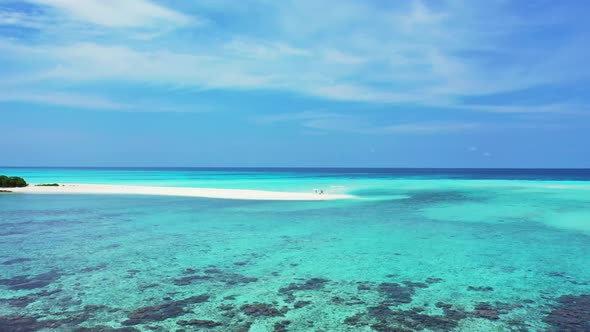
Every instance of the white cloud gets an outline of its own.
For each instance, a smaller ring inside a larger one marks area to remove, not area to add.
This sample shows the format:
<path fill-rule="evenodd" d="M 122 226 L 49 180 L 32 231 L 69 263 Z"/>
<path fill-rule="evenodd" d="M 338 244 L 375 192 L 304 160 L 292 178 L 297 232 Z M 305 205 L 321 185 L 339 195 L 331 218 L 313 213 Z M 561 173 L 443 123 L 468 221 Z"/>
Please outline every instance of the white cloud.
<path fill-rule="evenodd" d="M 43 18 L 37 17 L 29 15 L 23 13 L 4 11 L 0 11 L 0 25 L 7 26 L 16 26 L 28 28 L 32 28 L 39 29 L 44 27 L 49 23 Z"/>
<path fill-rule="evenodd" d="M 193 18 L 145 0 L 29 0 L 39 4 L 50 6 L 66 13 L 76 19 L 87 22 L 108 27 L 142 27 L 151 26 L 155 24 L 160 24 L 183 25 L 195 22 Z"/>
<path fill-rule="evenodd" d="M 72 82 L 97 81 L 103 80 L 147 82 L 198 88 L 202 89 L 221 88 L 261 88 L 293 91 L 330 99 L 348 101 L 386 102 L 423 100 L 423 97 L 410 94 L 398 94 L 353 84 L 332 84 L 333 79 L 341 74 L 332 71 L 307 74 L 301 72 L 297 66 L 283 67 L 280 58 L 276 64 L 270 58 L 265 61 L 252 61 L 249 56 L 241 57 L 233 52 L 212 52 L 204 54 L 177 53 L 166 51 L 138 51 L 126 46 L 106 46 L 93 43 L 83 43 L 62 47 L 28 47 L 0 41 L 0 49 L 18 54 L 23 57 L 41 58 L 53 64 L 49 69 L 31 76 L 5 77 L 4 82 L 22 83 L 36 81 L 67 80 Z M 270 54 L 262 51 L 261 56 Z"/>
<path fill-rule="evenodd" d="M 0 102 L 14 102 L 37 103 L 61 106 L 91 109 L 118 110 L 127 110 L 132 108 L 132 106 L 114 101 L 98 96 L 83 94 L 64 93 L 54 92 L 12 92 L 2 91 L 0 94 Z"/>
<path fill-rule="evenodd" d="M 402 15 L 396 15 L 395 20 L 401 24 L 404 28 L 408 30 L 417 28 L 417 26 L 432 25 L 442 22 L 448 15 L 442 12 L 438 13 L 433 10 L 426 5 L 420 0 L 413 0 L 410 11 Z"/>
<path fill-rule="evenodd" d="M 311 0 L 243 3 L 227 2 L 210 2 L 192 5 L 194 9 L 207 8 L 203 13 L 222 10 L 239 23 L 209 20 L 211 30 L 201 33 L 183 33 L 154 43 L 151 39 L 179 26 L 202 23 L 206 20 L 194 15 L 195 9 L 189 15 L 146 0 L 29 0 L 55 10 L 49 12 L 56 29 L 42 29 L 40 41 L 52 41 L 38 44 L 0 42 L 0 57 L 27 69 L 13 75 L 5 74 L 0 84 L 32 85 L 66 81 L 70 85 L 110 81 L 140 84 L 152 84 L 197 89 L 269 89 L 293 92 L 332 100 L 374 103 L 409 103 L 430 107 L 496 112 L 560 112 L 569 105 L 546 103 L 535 106 L 511 105 L 468 105 L 461 103 L 462 96 L 500 93 L 533 87 L 549 82 L 558 84 L 583 75 L 578 65 L 588 52 L 576 52 L 578 42 L 550 51 L 536 47 L 519 47 L 515 44 L 502 44 L 523 29 L 523 21 L 513 17 L 506 22 L 499 20 L 505 14 L 497 3 L 452 1 L 430 6 L 426 1 L 380 4 L 369 2 Z M 13 13 L 1 13 L 0 20 L 21 26 L 47 24 L 44 19 Z M 90 31 L 101 38 L 88 34 L 76 35 L 76 25 L 66 25 L 71 21 L 91 23 Z M 496 53 L 506 63 L 490 65 L 485 59 Z M 250 6 L 260 6 L 269 14 L 252 17 Z M 537 18 L 531 27 L 547 23 Z"/>
<path fill-rule="evenodd" d="M 428 122 L 426 123 L 411 123 L 395 125 L 386 126 L 378 129 L 384 133 L 432 133 L 451 132 L 471 130 L 476 129 L 480 127 L 480 123 L 462 122 Z"/>
<path fill-rule="evenodd" d="M 472 130 L 480 127 L 480 123 L 458 122 L 421 122 L 394 124 L 387 125 L 379 124 L 375 124 L 357 115 L 344 115 L 336 113 L 310 111 L 305 112 L 274 114 L 256 118 L 256 122 L 260 124 L 274 124 L 280 122 L 299 122 L 303 127 L 327 131 L 337 131 L 364 134 L 380 135 L 397 134 L 433 134 L 445 132 L 454 132 Z"/>
<path fill-rule="evenodd" d="M 256 117 L 255 121 L 260 124 L 273 124 L 282 122 L 286 122 L 298 120 L 313 120 L 329 118 L 338 118 L 343 116 L 337 113 L 333 113 L 313 111 L 304 111 L 306 112 L 294 113 L 281 113 L 275 114 Z"/>
<path fill-rule="evenodd" d="M 4 80 L 15 82 L 65 80 L 73 82 L 96 81 L 120 81 L 145 82 L 204 88 L 241 88 L 265 86 L 270 86 L 272 78 L 250 71 L 239 62 L 220 56 L 196 55 L 181 53 L 173 53 L 166 51 L 154 51 L 142 52 L 134 50 L 126 46 L 105 46 L 92 43 L 75 44 L 65 47 L 14 47 L 5 43 L 0 43 L 0 49 L 11 50 L 25 57 L 34 58 L 41 57 L 53 64 L 49 69 L 37 73 L 31 77 L 21 76 Z"/>
<path fill-rule="evenodd" d="M 325 60 L 329 63 L 349 64 L 351 65 L 360 64 L 364 63 L 368 61 L 368 59 L 363 57 L 353 55 L 345 53 L 335 49 L 328 49 L 323 51 L 323 56 Z"/>
<path fill-rule="evenodd" d="M 223 47 L 230 52 L 236 55 L 261 59 L 271 59 L 286 56 L 310 56 L 311 52 L 305 49 L 297 48 L 282 42 L 272 42 L 258 41 L 250 40 L 250 41 L 239 39 L 235 39 L 225 43 Z"/>
<path fill-rule="evenodd" d="M 57 106 L 69 108 L 95 110 L 137 112 L 163 112 L 192 113 L 201 113 L 210 111 L 212 107 L 201 105 L 194 105 L 190 107 L 166 104 L 150 101 L 144 101 L 124 102 L 116 101 L 110 98 L 98 95 L 85 93 L 76 93 L 56 91 L 0 91 L 0 103 L 9 102 L 16 103 L 37 104 Z"/>
<path fill-rule="evenodd" d="M 303 125 L 309 128 L 357 133 L 362 134 L 384 135 L 393 134 L 432 134 L 464 131 L 476 129 L 481 125 L 477 123 L 445 122 L 426 122 L 408 123 L 388 125 L 376 125 L 355 117 L 350 117 L 328 118 L 322 118 L 305 121 Z"/>
<path fill-rule="evenodd" d="M 455 104 L 448 106 L 459 109 L 500 113 L 550 113 L 571 114 L 579 112 L 585 112 L 589 107 L 581 104 L 561 103 L 556 104 L 524 105 L 492 105 L 470 104 L 459 105 Z"/>
<path fill-rule="evenodd" d="M 404 100 L 404 98 L 388 92 L 383 92 L 362 86 L 347 84 L 335 84 L 331 85 L 323 85 L 315 87 L 309 91 L 312 94 L 318 96 L 336 100 L 340 100 L 369 101 L 378 101 L 385 102 L 397 100 Z"/>

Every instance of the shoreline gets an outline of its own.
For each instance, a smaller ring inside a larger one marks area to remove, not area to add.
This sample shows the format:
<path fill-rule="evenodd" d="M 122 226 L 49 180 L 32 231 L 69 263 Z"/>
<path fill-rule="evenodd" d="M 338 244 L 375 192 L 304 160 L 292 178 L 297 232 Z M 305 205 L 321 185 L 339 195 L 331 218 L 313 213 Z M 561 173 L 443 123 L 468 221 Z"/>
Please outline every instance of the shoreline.
<path fill-rule="evenodd" d="M 30 184 L 26 187 L 12 188 L 5 188 L 15 194 L 112 194 L 166 196 L 193 197 L 227 199 L 254 200 L 309 201 L 322 201 L 329 200 L 350 199 L 355 198 L 355 196 L 344 194 L 321 194 L 298 192 L 287 192 L 241 189 L 200 188 L 188 187 L 169 187 L 147 186 L 123 185 L 93 184 L 66 183 L 59 186 L 37 186 L 34 184 Z"/>

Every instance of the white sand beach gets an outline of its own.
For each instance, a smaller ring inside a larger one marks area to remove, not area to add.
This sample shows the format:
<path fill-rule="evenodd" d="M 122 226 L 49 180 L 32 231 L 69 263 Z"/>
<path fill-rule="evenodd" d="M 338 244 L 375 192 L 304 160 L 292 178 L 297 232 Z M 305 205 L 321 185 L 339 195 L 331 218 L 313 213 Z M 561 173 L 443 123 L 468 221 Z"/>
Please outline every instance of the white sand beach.
<path fill-rule="evenodd" d="M 258 190 L 227 189 L 209 188 L 171 187 L 143 186 L 119 185 L 93 184 L 79 184 L 72 183 L 68 184 L 60 184 L 60 186 L 35 186 L 35 184 L 29 184 L 29 186 L 21 188 L 5 188 L 15 193 L 38 194 L 119 194 L 142 195 L 178 196 L 187 197 L 196 197 L 230 199 L 257 200 L 282 200 L 305 201 L 348 199 L 355 197 L 351 195 L 339 194 L 319 194 L 313 193 L 268 191 Z"/>

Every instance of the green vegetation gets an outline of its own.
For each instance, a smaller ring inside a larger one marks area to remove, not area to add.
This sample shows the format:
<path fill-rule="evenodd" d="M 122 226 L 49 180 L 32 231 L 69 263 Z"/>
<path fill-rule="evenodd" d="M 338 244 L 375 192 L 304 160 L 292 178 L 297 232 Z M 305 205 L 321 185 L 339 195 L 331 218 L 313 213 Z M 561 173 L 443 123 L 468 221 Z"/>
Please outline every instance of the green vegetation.
<path fill-rule="evenodd" d="M 20 177 L 9 177 L 2 175 L 0 175 L 0 187 L 4 188 L 19 187 L 25 187 L 28 185 L 24 179 Z"/>
<path fill-rule="evenodd" d="M 54 186 L 61 186 L 57 183 L 49 183 L 45 184 L 38 184 L 34 186 L 41 186 L 45 187 Z"/>

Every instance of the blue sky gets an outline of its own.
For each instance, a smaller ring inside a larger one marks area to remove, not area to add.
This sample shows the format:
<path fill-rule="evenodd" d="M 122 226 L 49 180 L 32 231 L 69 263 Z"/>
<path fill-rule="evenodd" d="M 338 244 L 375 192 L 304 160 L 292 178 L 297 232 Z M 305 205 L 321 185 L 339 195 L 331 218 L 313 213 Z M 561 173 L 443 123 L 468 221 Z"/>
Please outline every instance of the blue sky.
<path fill-rule="evenodd" d="M 0 150 L 0 166 L 212 166 L 441 167 L 590 167 L 590 41 L 589 1 L 458 1 L 353 1 L 349 0 L 245 1 L 52 0 L 0 1 Z"/>

